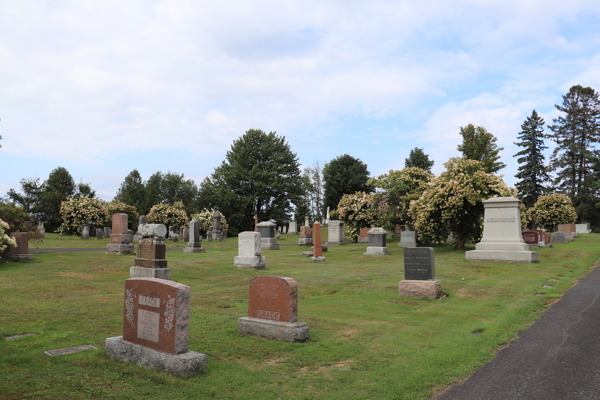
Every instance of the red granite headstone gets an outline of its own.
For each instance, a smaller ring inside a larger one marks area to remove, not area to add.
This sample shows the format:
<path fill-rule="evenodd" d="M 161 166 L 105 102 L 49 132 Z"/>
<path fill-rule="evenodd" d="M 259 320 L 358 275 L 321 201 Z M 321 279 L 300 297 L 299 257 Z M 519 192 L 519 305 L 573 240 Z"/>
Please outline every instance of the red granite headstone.
<path fill-rule="evenodd" d="M 297 284 L 295 280 L 287 277 L 271 276 L 254 277 L 250 282 L 249 289 L 248 317 L 284 322 L 297 322 Z"/>
<path fill-rule="evenodd" d="M 572 235 L 572 232 L 571 225 L 575 225 L 573 224 L 558 224 L 557 229 L 558 232 L 561 232 L 565 234 L 563 235 L 570 236 Z"/>
<path fill-rule="evenodd" d="M 10 246 L 8 248 L 8 255 L 24 255 L 28 254 L 28 243 L 29 237 L 27 232 L 14 232 L 9 236 L 15 240 L 17 245 L 16 247 Z"/>
<path fill-rule="evenodd" d="M 171 281 L 154 278 L 129 278 L 125 282 L 124 323 L 123 340 L 156 350 L 173 354 L 178 354 L 186 352 L 188 347 L 188 305 L 190 294 L 190 288 L 185 285 Z"/>
<path fill-rule="evenodd" d="M 571 234 L 572 235 L 574 235 L 575 234 L 577 230 L 576 229 L 576 224 L 567 224 L 570 226 Z"/>
<path fill-rule="evenodd" d="M 536 245 L 539 243 L 538 232 L 534 231 L 527 231 L 522 233 L 522 236 L 525 243 L 532 245 Z"/>
<path fill-rule="evenodd" d="M 313 244 L 312 249 L 313 257 L 322 257 L 323 255 L 321 244 L 320 231 L 320 223 L 316 222 L 313 225 Z"/>
<path fill-rule="evenodd" d="M 312 233 L 311 228 L 306 226 L 302 226 L 301 228 L 300 226 L 300 238 L 312 238 Z"/>
<path fill-rule="evenodd" d="M 360 231 L 360 237 L 364 238 L 368 238 L 368 233 L 371 228 L 361 228 Z"/>
<path fill-rule="evenodd" d="M 544 243 L 547 245 L 552 243 L 552 234 L 550 233 L 544 232 L 543 235 Z"/>
<path fill-rule="evenodd" d="M 112 226 L 111 243 L 118 244 L 131 243 L 128 237 L 128 215 L 124 213 L 117 213 L 112 215 Z"/>

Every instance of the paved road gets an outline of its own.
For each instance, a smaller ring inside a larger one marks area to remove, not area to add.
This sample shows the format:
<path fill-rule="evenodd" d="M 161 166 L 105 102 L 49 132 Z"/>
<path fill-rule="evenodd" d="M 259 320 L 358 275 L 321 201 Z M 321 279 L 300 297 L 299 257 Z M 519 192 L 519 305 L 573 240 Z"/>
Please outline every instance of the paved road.
<path fill-rule="evenodd" d="M 519 334 L 519 338 L 498 353 L 496 359 L 480 368 L 464 382 L 455 385 L 436 398 L 436 400 L 494 400 L 499 399 L 596 400 L 600 399 L 600 268 L 596 268 L 565 293 L 565 296 L 542 314 L 541 318 L 528 329 Z"/>

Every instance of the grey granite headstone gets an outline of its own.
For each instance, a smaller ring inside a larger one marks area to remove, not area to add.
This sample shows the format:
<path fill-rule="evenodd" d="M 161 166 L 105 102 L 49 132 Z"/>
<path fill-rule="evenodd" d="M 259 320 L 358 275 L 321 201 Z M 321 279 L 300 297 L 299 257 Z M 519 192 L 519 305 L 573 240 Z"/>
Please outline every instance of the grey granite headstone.
<path fill-rule="evenodd" d="M 189 228 L 183 228 L 183 241 L 185 242 L 189 242 Z"/>
<path fill-rule="evenodd" d="M 563 232 L 553 232 L 552 235 L 552 243 L 569 243 L 569 240 L 568 240 Z"/>
<path fill-rule="evenodd" d="M 416 238 L 415 231 L 411 231 L 407 230 L 401 232 L 401 238 L 398 247 L 409 248 L 416 247 Z"/>
<path fill-rule="evenodd" d="M 234 267 L 242 269 L 264 269 L 266 265 L 266 258 L 261 255 L 261 236 L 259 232 L 247 231 L 239 234 L 238 237 L 238 247 L 239 255 L 234 258 Z"/>
<path fill-rule="evenodd" d="M 288 232 L 286 233 L 291 234 L 296 234 L 297 232 L 297 226 L 296 221 L 291 221 L 289 224 Z"/>
<path fill-rule="evenodd" d="M 386 237 L 388 233 L 383 228 L 378 227 L 370 229 L 368 233 L 369 243 L 367 250 L 363 255 L 389 255 L 388 249 L 386 246 Z"/>
<path fill-rule="evenodd" d="M 83 225 L 81 229 L 81 239 L 83 240 L 87 240 L 89 237 L 89 229 L 90 229 L 89 225 Z"/>
<path fill-rule="evenodd" d="M 104 235 L 105 237 L 109 237 L 110 233 L 109 235 L 109 229 L 108 227 L 104 227 L 103 230 Z"/>
<path fill-rule="evenodd" d="M 185 228 L 188 230 L 188 246 L 184 250 L 185 253 L 200 252 L 204 252 L 204 248 L 201 247 L 200 230 L 200 224 L 196 219 L 192 219 L 189 224 L 189 228 Z"/>
<path fill-rule="evenodd" d="M 435 253 L 433 248 L 429 247 L 420 247 L 418 248 L 404 248 L 404 276 L 405 280 L 431 280 L 435 279 Z"/>
<path fill-rule="evenodd" d="M 276 242 L 275 233 L 275 224 L 270 221 L 263 221 L 257 225 L 261 236 L 261 248 L 264 249 L 279 250 L 279 246 Z"/>
<path fill-rule="evenodd" d="M 102 228 L 96 228 L 96 239 L 104 239 L 104 232 Z"/>

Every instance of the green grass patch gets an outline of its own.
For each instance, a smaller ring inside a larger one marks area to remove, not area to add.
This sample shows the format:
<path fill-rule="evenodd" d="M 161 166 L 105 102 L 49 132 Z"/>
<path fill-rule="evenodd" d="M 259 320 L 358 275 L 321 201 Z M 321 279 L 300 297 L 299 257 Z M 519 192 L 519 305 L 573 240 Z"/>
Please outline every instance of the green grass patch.
<path fill-rule="evenodd" d="M 330 247 L 324 263 L 314 263 L 300 254 L 307 248 L 283 245 L 279 251 L 263 250 L 267 260 L 267 271 L 236 270 L 232 267 L 238 239 L 232 237 L 222 242 L 205 242 L 207 253 L 168 252 L 168 257 L 174 280 L 192 287 L 188 349 L 208 354 L 205 372 L 187 380 L 111 360 L 103 355 L 104 339 L 122 334 L 124 282 L 135 257 L 111 255 L 100 252 L 73 252 L 34 254 L 34 261 L 14 262 L 0 261 L 0 337 L 32 332 L 38 335 L 10 341 L 0 340 L 0 391 L 2 399 L 258 399 L 429 399 L 449 385 L 461 380 L 494 357 L 495 350 L 506 344 L 531 323 L 594 265 L 600 254 L 599 234 L 589 234 L 551 249 L 542 248 L 540 264 L 467 263 L 463 253 L 446 246 L 436 246 L 436 271 L 448 298 L 431 300 L 398 297 L 397 285 L 403 276 L 403 249 L 395 247 L 397 241 L 390 241 L 390 256 L 365 256 L 366 243 Z M 248 281 L 258 275 L 292 276 L 299 283 L 298 320 L 309 324 L 309 342 L 286 344 L 236 333 L 236 319 L 247 314 Z M 78 248 L 87 243 L 105 247 L 108 241 L 47 234 L 42 247 Z M 100 349 L 48 358 L 42 351 L 87 344 Z M 282 235 L 281 244 L 297 242 L 298 235 Z"/>

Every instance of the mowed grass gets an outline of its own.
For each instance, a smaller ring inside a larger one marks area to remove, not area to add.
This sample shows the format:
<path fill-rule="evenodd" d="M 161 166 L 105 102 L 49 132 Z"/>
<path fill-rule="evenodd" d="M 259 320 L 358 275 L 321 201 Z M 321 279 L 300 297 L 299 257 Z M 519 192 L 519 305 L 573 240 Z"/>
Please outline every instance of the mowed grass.
<path fill-rule="evenodd" d="M 104 339 L 122 334 L 124 282 L 135 257 L 92 252 L 38 253 L 30 262 L 0 262 L 0 337 L 31 332 L 38 335 L 9 341 L 0 340 L 0 397 L 4 399 L 325 399 L 429 399 L 494 357 L 495 350 L 506 344 L 533 321 L 594 265 L 600 254 L 600 234 L 589 234 L 551 249 L 542 247 L 540 264 L 466 263 L 463 252 L 444 246 L 436 247 L 437 276 L 447 297 L 437 300 L 399 298 L 397 287 L 403 276 L 403 250 L 390 241 L 390 256 L 364 256 L 366 243 L 328 248 L 325 263 L 315 263 L 300 254 L 305 247 L 282 246 L 280 251 L 266 250 L 267 271 L 238 270 L 233 268 L 237 239 L 230 238 L 205 253 L 187 254 L 178 250 L 167 253 L 174 280 L 191 286 L 192 294 L 189 319 L 189 349 L 207 354 L 206 371 L 188 380 L 108 359 L 103 354 Z M 236 333 L 236 319 L 247 314 L 248 281 L 259 275 L 289 276 L 298 282 L 298 320 L 309 324 L 309 341 L 302 343 L 282 343 Z M 42 351 L 92 343 L 99 349 L 49 358 Z M 289 235 L 282 243 L 293 243 L 298 235 Z"/>

